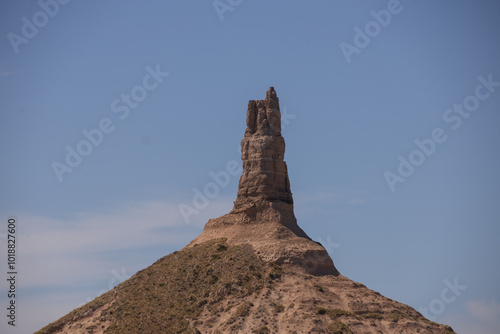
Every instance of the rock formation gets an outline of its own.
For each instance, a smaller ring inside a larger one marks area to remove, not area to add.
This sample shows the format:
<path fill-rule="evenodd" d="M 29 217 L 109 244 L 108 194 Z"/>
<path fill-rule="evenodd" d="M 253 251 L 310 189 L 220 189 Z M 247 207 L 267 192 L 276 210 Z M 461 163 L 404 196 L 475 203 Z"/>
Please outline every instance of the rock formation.
<path fill-rule="evenodd" d="M 40 330 L 35 334 L 70 333 L 110 334 L 137 333 L 156 333 L 223 334 L 227 333 L 286 334 L 310 333 L 419 334 L 454 333 L 451 327 L 429 321 L 413 308 L 385 297 L 339 274 L 324 248 L 310 239 L 298 225 L 293 210 L 293 202 L 284 155 L 285 143 L 281 135 L 279 102 L 275 91 L 271 86 L 265 100 L 249 101 L 247 115 L 247 128 L 241 144 L 242 150 L 243 170 L 233 211 L 219 218 L 209 220 L 201 234 L 182 250 L 166 256 L 109 291 Z"/>
<path fill-rule="evenodd" d="M 245 212 L 245 209 L 261 202 L 282 202 L 288 205 L 290 211 L 293 211 L 293 202 L 286 163 L 284 162 L 285 142 L 281 134 L 281 117 L 278 98 L 272 86 L 267 92 L 265 100 L 253 100 L 249 101 L 247 113 L 247 128 L 241 144 L 243 171 L 233 213 Z"/>
<path fill-rule="evenodd" d="M 243 163 L 243 170 L 236 199 L 233 210 L 228 214 L 219 218 L 209 220 L 200 236 L 191 242 L 187 248 L 211 239 L 225 237 L 229 244 L 249 244 L 263 260 L 288 265 L 299 265 L 309 273 L 316 275 L 339 274 L 325 249 L 319 244 L 311 240 L 297 224 L 293 209 L 293 200 L 288 175 L 287 166 L 284 160 L 285 142 L 281 134 L 281 117 L 278 97 L 272 86 L 267 92 L 265 100 L 252 100 L 248 102 L 247 119 L 247 126 L 241 145 L 241 155 Z"/>

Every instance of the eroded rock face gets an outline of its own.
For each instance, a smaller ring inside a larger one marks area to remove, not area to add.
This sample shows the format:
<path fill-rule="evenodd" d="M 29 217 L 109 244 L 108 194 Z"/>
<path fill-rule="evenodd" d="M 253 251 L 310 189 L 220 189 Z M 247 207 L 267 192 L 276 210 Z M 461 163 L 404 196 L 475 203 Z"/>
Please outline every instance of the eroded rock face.
<path fill-rule="evenodd" d="M 233 212 L 238 212 L 259 201 L 281 201 L 289 205 L 293 205 L 287 168 L 284 158 L 285 148 L 285 141 L 281 134 L 281 117 L 278 98 L 272 86 L 267 92 L 265 100 L 249 100 L 247 115 L 247 128 L 241 144 L 243 167 L 243 173 L 240 179 L 238 193 Z"/>
<path fill-rule="evenodd" d="M 204 231 L 186 247 L 190 247 L 211 239 L 226 237 L 229 244 L 250 244 L 262 259 L 281 264 L 297 265 L 314 275 L 339 274 L 325 249 L 319 244 L 311 240 L 297 224 L 293 209 L 293 199 L 286 164 L 284 160 L 285 142 L 281 134 L 281 117 L 278 97 L 272 86 L 267 92 L 265 100 L 252 100 L 248 102 L 247 119 L 247 126 L 241 145 L 243 168 L 236 200 L 232 212 L 217 219 L 210 219 L 205 226 Z"/>

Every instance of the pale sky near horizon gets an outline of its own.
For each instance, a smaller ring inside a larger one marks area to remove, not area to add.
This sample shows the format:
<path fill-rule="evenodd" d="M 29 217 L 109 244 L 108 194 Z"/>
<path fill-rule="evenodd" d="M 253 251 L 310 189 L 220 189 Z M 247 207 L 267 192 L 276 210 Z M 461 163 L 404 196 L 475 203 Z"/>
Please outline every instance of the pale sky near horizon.
<path fill-rule="evenodd" d="M 418 0 L 354 2 L 340 1 L 264 1 L 228 0 L 195 2 L 44 0 L 0 3 L 0 150 L 2 159 L 0 178 L 0 271 L 6 277 L 7 218 L 16 217 L 18 266 L 16 328 L 6 324 L 7 282 L 0 283 L 0 333 L 26 333 L 35 331 L 168 254 L 183 247 L 201 232 L 206 221 L 229 212 L 236 195 L 240 171 L 230 174 L 229 184 L 217 185 L 212 176 L 241 165 L 238 148 L 244 133 L 248 99 L 264 99 L 267 88 L 274 86 L 280 99 L 288 169 L 298 222 L 305 232 L 326 247 L 340 273 L 390 298 L 408 304 L 438 322 L 452 326 L 459 333 L 500 334 L 499 244 L 500 154 L 500 3 L 496 1 L 444 1 Z M 186 221 L 179 209 L 181 204 L 194 209 Z M 206 201 L 196 198 L 197 193 L 210 197 Z"/>

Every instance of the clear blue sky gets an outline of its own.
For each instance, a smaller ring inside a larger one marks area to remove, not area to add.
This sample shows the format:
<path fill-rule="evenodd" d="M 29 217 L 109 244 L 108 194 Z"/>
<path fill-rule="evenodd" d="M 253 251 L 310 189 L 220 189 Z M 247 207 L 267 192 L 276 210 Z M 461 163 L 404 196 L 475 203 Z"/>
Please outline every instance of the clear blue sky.
<path fill-rule="evenodd" d="M 247 102 L 251 99 L 263 99 L 269 86 L 275 86 L 287 123 L 284 127 L 287 161 L 298 223 L 311 237 L 324 243 L 341 273 L 385 295 L 419 309 L 426 307 L 434 320 L 451 325 L 459 333 L 500 333 L 499 245 L 500 189 L 500 86 L 500 4 L 496 1 L 365 1 L 230 1 L 219 1 L 219 14 L 211 1 L 70 1 L 55 8 L 53 1 L 45 0 L 47 15 L 37 1 L 3 1 L 0 10 L 0 147 L 1 157 L 0 228 L 1 253 L 6 253 L 7 218 L 16 217 L 18 228 L 18 315 L 16 329 L 9 327 L 2 312 L 1 333 L 25 333 L 36 330 L 169 253 L 183 247 L 200 233 L 206 220 L 228 213 L 236 196 L 238 174 L 186 223 L 179 211 L 180 203 L 193 206 L 194 188 L 202 191 L 212 180 L 210 173 L 223 171 L 230 160 L 240 162 L 238 146 L 244 134 Z M 66 163 L 67 147 L 89 154 L 72 160 L 73 168 Z M 3 310 L 8 301 L 6 281 L 2 281 L 0 300 Z M 60 181 L 52 166 L 66 165 Z M 94 144 L 85 141 L 84 129 L 94 134 Z M 6 256 L 1 255 L 1 271 L 6 273 Z M 415 143 L 415 139 L 427 144 L 425 153 Z M 461 286 L 443 294 L 448 284 Z M 108 132 L 101 136 L 94 130 L 100 126 Z M 393 190 L 385 178 L 390 171 Z M 408 167 L 409 159 L 419 166 Z"/>

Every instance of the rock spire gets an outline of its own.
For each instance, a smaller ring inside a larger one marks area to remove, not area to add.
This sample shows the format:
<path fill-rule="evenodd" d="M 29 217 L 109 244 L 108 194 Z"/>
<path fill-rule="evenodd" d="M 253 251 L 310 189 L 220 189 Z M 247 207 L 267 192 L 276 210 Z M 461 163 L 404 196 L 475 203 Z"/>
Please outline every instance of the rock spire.
<path fill-rule="evenodd" d="M 284 160 L 285 142 L 281 134 L 281 117 L 278 98 L 274 88 L 270 87 L 264 100 L 249 100 L 247 112 L 247 126 L 241 145 L 241 154 L 243 165 L 243 170 L 234 207 L 230 213 L 218 218 L 209 220 L 205 226 L 204 231 L 186 247 L 188 248 L 211 239 L 226 238 L 229 244 L 249 244 L 263 260 L 288 265 L 297 265 L 314 275 L 339 274 L 325 249 L 319 244 L 311 240 L 298 225 L 293 210 L 293 200 L 288 175 L 287 166 Z"/>
<path fill-rule="evenodd" d="M 238 212 L 260 201 L 280 201 L 289 205 L 293 205 L 287 168 L 284 158 L 285 148 L 285 141 L 281 134 L 281 117 L 278 99 L 274 87 L 270 87 L 266 94 L 266 100 L 252 100 L 248 102 L 247 119 L 247 128 L 241 144 L 241 155 L 243 163 L 243 172 L 240 180 L 238 192 L 233 211 Z"/>

